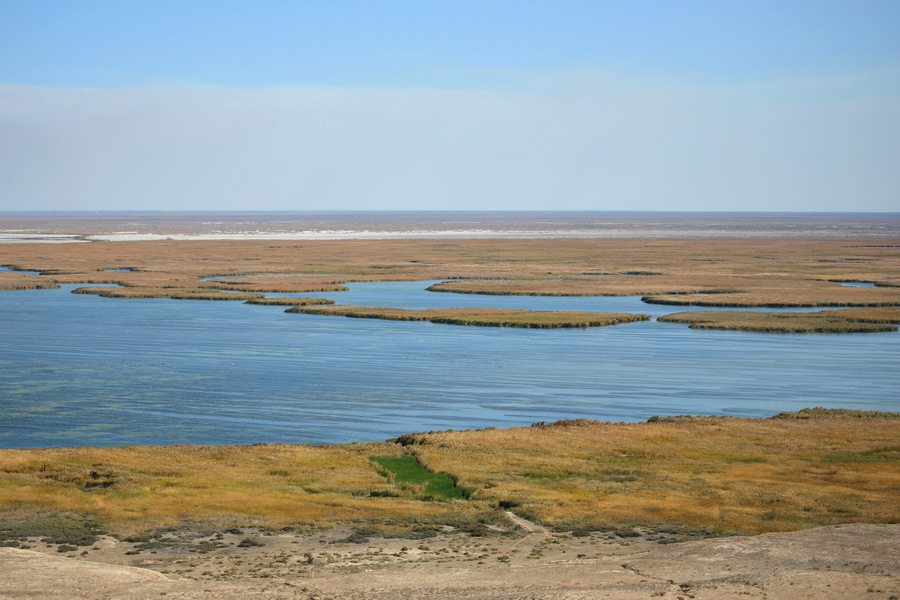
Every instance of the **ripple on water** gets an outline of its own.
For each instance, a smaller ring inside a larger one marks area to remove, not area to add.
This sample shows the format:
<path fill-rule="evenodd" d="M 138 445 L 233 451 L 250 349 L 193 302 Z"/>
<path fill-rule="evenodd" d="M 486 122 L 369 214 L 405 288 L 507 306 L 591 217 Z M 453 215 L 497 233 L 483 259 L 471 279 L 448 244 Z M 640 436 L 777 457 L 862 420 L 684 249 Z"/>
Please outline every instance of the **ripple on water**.
<path fill-rule="evenodd" d="M 895 391 L 900 388 L 900 334 L 778 335 L 692 330 L 682 325 L 647 322 L 584 330 L 533 330 L 486 328 L 285 314 L 282 307 L 160 299 L 111 299 L 68 293 L 75 285 L 59 289 L 0 293 L 4 340 L 0 347 L 0 392 L 4 415 L 0 436 L 1 447 L 140 444 L 290 442 L 315 443 L 380 440 L 410 431 L 518 425 L 580 417 L 619 421 L 642 421 L 654 415 L 715 414 L 761 417 L 810 405 L 900 411 Z M 639 298 L 551 298 L 426 293 L 427 282 L 353 284 L 349 292 L 322 294 L 344 304 L 417 308 L 488 306 L 549 310 L 586 310 L 664 314 L 674 310 L 640 303 Z"/>

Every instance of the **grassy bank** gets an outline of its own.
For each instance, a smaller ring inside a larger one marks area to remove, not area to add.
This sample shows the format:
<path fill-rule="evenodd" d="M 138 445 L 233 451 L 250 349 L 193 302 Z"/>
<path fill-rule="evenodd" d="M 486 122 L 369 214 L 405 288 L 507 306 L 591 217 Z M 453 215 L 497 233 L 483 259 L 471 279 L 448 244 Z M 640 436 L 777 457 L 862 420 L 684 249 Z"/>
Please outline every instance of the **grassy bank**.
<path fill-rule="evenodd" d="M 622 530 L 637 525 L 712 530 L 723 533 L 754 533 L 850 522 L 900 522 L 900 505 L 896 501 L 900 480 L 900 414 L 819 410 L 762 420 L 727 418 L 665 418 L 637 424 L 572 421 L 521 428 L 411 434 L 388 443 L 323 446 L 266 445 L 207 447 L 192 446 L 0 450 L 0 514 L 5 522 L 27 523 L 50 514 L 70 515 L 120 535 L 192 523 L 220 529 L 237 526 L 305 529 L 343 525 L 402 535 L 428 535 L 447 525 L 475 532 L 497 519 L 505 507 L 558 530 Z M 411 480 L 404 474 L 422 464 L 428 474 L 443 473 L 469 497 L 451 499 L 427 492 L 427 482 Z"/>
<path fill-rule="evenodd" d="M 649 315 L 624 313 L 604 313 L 565 311 L 534 311 L 505 309 L 473 308 L 414 310 L 391 308 L 375 308 L 351 306 L 307 307 L 297 306 L 285 312 L 295 313 L 402 321 L 429 321 L 435 323 L 472 326 L 536 328 L 573 328 L 607 326 L 625 323 L 649 320 Z"/>

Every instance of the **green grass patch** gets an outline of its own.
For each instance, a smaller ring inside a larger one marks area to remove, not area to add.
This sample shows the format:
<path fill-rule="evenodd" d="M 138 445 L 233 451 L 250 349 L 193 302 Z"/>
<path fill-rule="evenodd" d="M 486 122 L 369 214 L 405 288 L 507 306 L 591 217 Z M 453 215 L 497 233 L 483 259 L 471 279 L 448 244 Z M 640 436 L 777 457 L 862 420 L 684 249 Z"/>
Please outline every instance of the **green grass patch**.
<path fill-rule="evenodd" d="M 433 473 L 426 470 L 414 456 L 406 454 L 400 457 L 371 457 L 371 459 L 393 475 L 395 483 L 403 484 L 424 485 L 423 498 L 463 499 L 468 498 L 470 492 L 463 488 L 458 487 L 449 475 L 441 473 Z"/>

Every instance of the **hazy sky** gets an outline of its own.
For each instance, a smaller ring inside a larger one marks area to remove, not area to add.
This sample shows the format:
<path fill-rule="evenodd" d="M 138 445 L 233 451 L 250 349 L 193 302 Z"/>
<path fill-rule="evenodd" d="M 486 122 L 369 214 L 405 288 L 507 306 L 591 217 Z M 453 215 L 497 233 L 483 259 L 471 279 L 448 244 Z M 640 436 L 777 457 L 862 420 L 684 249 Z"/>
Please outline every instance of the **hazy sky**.
<path fill-rule="evenodd" d="M 53 209 L 198 209 L 203 210 L 468 209 L 900 211 L 900 1 L 564 1 L 232 1 L 150 0 L 146 1 L 0 0 L 0 210 Z"/>

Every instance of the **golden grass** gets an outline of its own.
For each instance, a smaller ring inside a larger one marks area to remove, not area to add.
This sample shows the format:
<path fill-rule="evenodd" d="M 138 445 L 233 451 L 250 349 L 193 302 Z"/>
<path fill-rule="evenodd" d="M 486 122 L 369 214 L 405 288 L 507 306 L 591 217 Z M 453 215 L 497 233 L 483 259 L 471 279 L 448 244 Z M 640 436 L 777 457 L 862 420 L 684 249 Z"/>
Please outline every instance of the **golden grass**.
<path fill-rule="evenodd" d="M 98 515 L 113 532 L 125 533 L 186 522 L 209 522 L 224 525 L 249 523 L 272 527 L 299 524 L 326 526 L 366 521 L 378 522 L 407 521 L 434 516 L 449 508 L 416 500 L 413 492 L 404 497 L 368 497 L 371 491 L 404 490 L 389 483 L 370 461 L 369 455 L 398 456 L 399 448 L 392 444 L 352 444 L 324 447 L 274 445 L 206 447 L 198 446 L 0 450 L 0 509 L 20 513 L 26 508 Z"/>
<path fill-rule="evenodd" d="M 578 421 L 543 427 L 422 434 L 405 440 L 416 443 L 416 453 L 427 467 L 454 472 L 460 485 L 477 490 L 473 497 L 519 507 L 515 510 L 556 528 L 603 528 L 625 523 L 676 523 L 731 532 L 756 533 L 846 522 L 897 522 L 900 518 L 900 503 L 895 502 L 900 488 L 900 421 L 895 414 L 862 420 L 853 417 L 755 420 L 724 418 L 679 418 L 639 424 L 618 424 Z"/>
<path fill-rule="evenodd" d="M 317 277 L 296 277 L 282 276 L 264 277 L 257 276 L 235 279 L 214 279 L 203 284 L 220 289 L 251 292 L 288 293 L 331 292 L 348 291 L 348 287 Z"/>
<path fill-rule="evenodd" d="M 842 286 L 837 282 L 770 274 L 753 276 L 729 275 L 709 276 L 685 274 L 677 276 L 641 275 L 629 276 L 584 276 L 553 279 L 446 281 L 428 287 L 430 291 L 493 295 L 576 296 L 609 296 L 642 295 L 645 302 L 656 304 L 731 307 L 774 307 L 853 306 L 900 306 L 900 291 L 889 287 L 861 288 Z"/>
<path fill-rule="evenodd" d="M 728 307 L 781 308 L 804 307 L 881 307 L 900 306 L 900 291 L 896 288 L 857 288 L 817 282 L 785 280 L 773 281 L 761 280 L 753 287 L 726 293 L 708 293 L 673 295 L 647 295 L 642 298 L 644 302 L 654 304 Z"/>
<path fill-rule="evenodd" d="M 247 304 L 266 305 L 291 306 L 334 305 L 334 300 L 319 298 L 255 298 L 246 301 Z"/>
<path fill-rule="evenodd" d="M 721 278 L 661 276 L 650 274 L 648 275 L 585 275 L 554 279 L 506 280 L 481 280 L 445 281 L 428 287 L 429 291 L 491 295 L 566 296 L 621 296 L 655 294 L 678 294 L 711 293 L 733 291 L 721 288 L 722 282 Z"/>
<path fill-rule="evenodd" d="M 607 326 L 639 321 L 649 320 L 649 315 L 624 313 L 607 313 L 564 311 L 538 311 L 480 308 L 461 308 L 418 310 L 410 310 L 394 308 L 373 308 L 353 306 L 330 306 L 328 307 L 297 307 L 289 309 L 285 312 L 308 314 L 405 321 L 429 321 L 435 323 L 472 326 L 514 327 L 527 328 L 573 328 Z"/>
<path fill-rule="evenodd" d="M 233 293 L 217 290 L 209 290 L 173 287 L 169 288 L 123 287 L 85 287 L 73 289 L 73 293 L 80 294 L 91 294 L 109 298 L 160 298 L 198 300 L 245 301 L 264 298 L 263 294 L 249 293 Z"/>
<path fill-rule="evenodd" d="M 0 450 L 0 517 L 54 510 L 97 516 L 111 532 L 126 533 L 189 521 L 220 525 L 307 526 L 321 527 L 361 524 L 406 531 L 426 525 L 492 518 L 500 505 L 558 529 L 612 529 L 631 524 L 676 524 L 733 533 L 754 533 L 850 522 L 900 522 L 900 415 L 819 410 L 764 420 L 725 418 L 673 418 L 638 424 L 574 421 L 523 428 L 435 432 L 400 436 L 399 443 L 355 444 L 319 447 L 284 445 L 201 447 L 192 446 Z M 423 502 L 422 490 L 390 481 L 369 456 L 398 456 L 411 451 L 428 470 L 450 474 L 458 485 L 473 491 L 469 501 Z"/>
<path fill-rule="evenodd" d="M 900 322 L 900 309 L 845 309 L 844 310 L 803 313 L 781 313 L 742 311 L 704 311 L 676 313 L 659 317 L 659 322 L 685 323 L 694 329 L 705 329 L 728 330 L 773 333 L 865 333 L 897 331 L 897 326 L 887 324 Z M 863 315 L 854 314 L 855 310 L 867 311 Z"/>
<path fill-rule="evenodd" d="M 900 308 L 858 308 L 856 309 L 846 309 L 830 311 L 821 311 L 817 314 L 837 316 L 859 323 L 881 323 L 900 324 Z"/>

